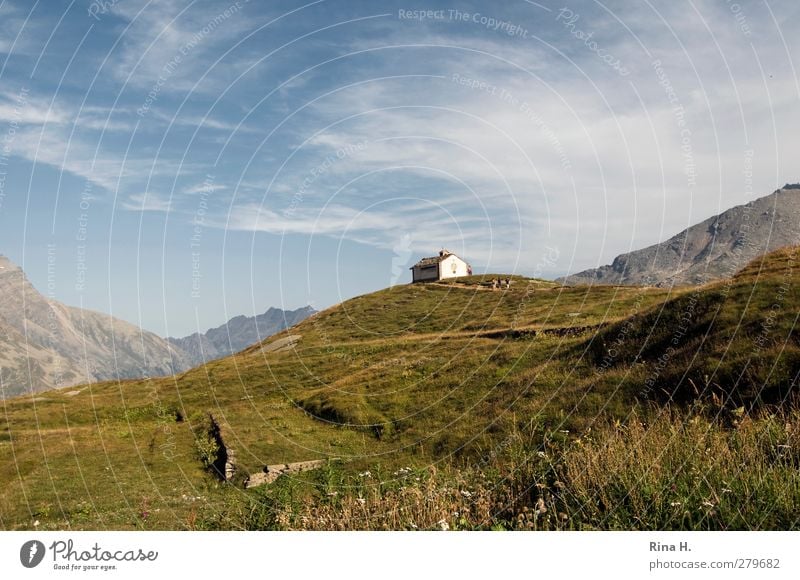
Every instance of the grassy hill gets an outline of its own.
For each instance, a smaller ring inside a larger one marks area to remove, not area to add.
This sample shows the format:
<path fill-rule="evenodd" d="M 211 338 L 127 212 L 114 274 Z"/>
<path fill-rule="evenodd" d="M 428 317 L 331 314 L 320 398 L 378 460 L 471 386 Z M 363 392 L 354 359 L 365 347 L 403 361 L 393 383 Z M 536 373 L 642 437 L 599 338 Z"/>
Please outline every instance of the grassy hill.
<path fill-rule="evenodd" d="M 800 485 L 796 439 L 798 420 L 790 409 L 800 363 L 796 325 L 800 304 L 800 277 L 792 248 L 755 261 L 732 279 L 698 288 L 566 287 L 551 282 L 513 277 L 510 290 L 491 290 L 484 283 L 493 276 L 473 277 L 440 284 L 398 286 L 341 303 L 252 348 L 174 377 L 89 385 L 4 401 L 0 424 L 0 525 L 5 529 L 129 529 L 468 527 L 538 528 L 795 527 Z M 265 466 L 314 459 L 329 460 L 327 467 L 245 490 L 244 481 Z M 771 517 L 758 520 L 740 507 L 761 484 L 773 490 Z M 688 518 L 671 503 L 708 502 L 713 493 L 730 503 Z M 719 461 L 701 465 L 692 451 L 705 436 Z M 737 462 L 745 451 L 757 476 L 755 485 Z M 587 473 L 606 473 L 606 478 L 587 479 Z M 653 449 L 641 450 L 651 436 Z"/>

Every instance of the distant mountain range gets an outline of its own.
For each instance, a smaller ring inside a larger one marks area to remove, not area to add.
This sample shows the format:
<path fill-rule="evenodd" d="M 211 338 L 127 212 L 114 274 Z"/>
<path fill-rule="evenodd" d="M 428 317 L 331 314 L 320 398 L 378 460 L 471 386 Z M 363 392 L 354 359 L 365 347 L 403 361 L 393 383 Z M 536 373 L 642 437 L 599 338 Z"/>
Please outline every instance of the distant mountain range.
<path fill-rule="evenodd" d="M 237 316 L 220 326 L 209 330 L 205 334 L 196 333 L 183 338 L 168 338 L 169 342 L 178 350 L 190 359 L 191 365 L 195 366 L 211 360 L 228 356 L 296 324 L 315 313 L 313 307 L 307 306 L 302 308 L 287 311 L 271 307 L 264 313 L 255 317 Z"/>
<path fill-rule="evenodd" d="M 205 335 L 196 334 L 180 339 L 165 339 L 131 324 L 101 313 L 68 306 L 47 298 L 37 291 L 20 268 L 0 254 L 0 398 L 105 380 L 167 375 L 187 370 L 206 361 L 233 353 L 300 321 L 315 311 L 309 307 L 287 312 L 272 308 L 258 317 L 237 316 L 227 324 L 209 331 Z"/>
<path fill-rule="evenodd" d="M 617 256 L 612 264 L 566 276 L 558 280 L 568 284 L 645 285 L 663 287 L 675 285 L 695 285 L 731 276 L 751 260 L 773 250 L 800 242 L 800 184 L 788 184 L 771 194 L 741 206 L 737 206 L 688 228 L 664 242 L 639 250 Z"/>

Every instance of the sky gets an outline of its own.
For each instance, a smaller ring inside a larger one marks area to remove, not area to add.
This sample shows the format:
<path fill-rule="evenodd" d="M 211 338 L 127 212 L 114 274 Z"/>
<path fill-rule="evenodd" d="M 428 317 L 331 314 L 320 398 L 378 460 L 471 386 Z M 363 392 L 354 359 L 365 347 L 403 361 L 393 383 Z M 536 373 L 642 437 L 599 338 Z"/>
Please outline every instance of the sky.
<path fill-rule="evenodd" d="M 310 304 L 319 310 L 354 296 L 410 281 L 410 265 L 446 247 L 472 264 L 474 271 L 553 277 L 608 263 L 617 255 L 658 242 L 707 217 L 800 180 L 800 80 L 800 2 L 701 1 L 413 2 L 322 0 L 312 2 L 88 0 L 0 1 L 0 251 L 22 267 L 38 290 L 64 303 L 109 313 L 164 336 L 182 336 L 273 307 L 292 309 Z"/>

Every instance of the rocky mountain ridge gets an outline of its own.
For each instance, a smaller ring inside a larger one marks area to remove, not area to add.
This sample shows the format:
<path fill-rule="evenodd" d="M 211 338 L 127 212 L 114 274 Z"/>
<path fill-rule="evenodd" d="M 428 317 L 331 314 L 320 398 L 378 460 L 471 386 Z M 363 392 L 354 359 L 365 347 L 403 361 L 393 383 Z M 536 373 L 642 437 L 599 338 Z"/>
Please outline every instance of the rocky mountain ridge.
<path fill-rule="evenodd" d="M 617 256 L 611 264 L 569 275 L 558 280 L 568 284 L 641 285 L 663 287 L 675 285 L 696 285 L 731 276 L 752 259 L 779 248 L 800 242 L 800 184 L 787 184 L 771 194 L 743 205 L 739 205 L 690 227 L 665 241 L 645 248 Z"/>
<path fill-rule="evenodd" d="M 201 334 L 197 333 L 181 338 L 168 338 L 169 342 L 186 355 L 194 366 L 235 353 L 298 323 L 317 312 L 312 307 L 308 306 L 294 310 L 284 310 L 270 307 L 264 314 L 249 317 L 241 315 L 231 319 L 226 323 Z"/>

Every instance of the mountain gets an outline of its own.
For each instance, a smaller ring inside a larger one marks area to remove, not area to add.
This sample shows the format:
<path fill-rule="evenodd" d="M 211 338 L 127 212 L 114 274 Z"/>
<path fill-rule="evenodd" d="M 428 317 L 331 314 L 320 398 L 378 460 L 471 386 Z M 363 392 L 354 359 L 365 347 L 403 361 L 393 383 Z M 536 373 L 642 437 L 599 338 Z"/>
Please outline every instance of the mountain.
<path fill-rule="evenodd" d="M 137 378 L 170 374 L 190 367 L 189 359 L 165 340 L 134 325 L 97 312 L 67 306 L 46 298 L 35 289 L 21 269 L 4 256 L 0 256 L 0 379 L 3 383 L 0 398 L 22 393 L 32 393 L 84 383 L 120 378 Z"/>
<path fill-rule="evenodd" d="M 197 333 L 181 338 L 168 338 L 169 342 L 188 357 L 193 367 L 212 360 L 231 355 L 273 335 L 302 321 L 317 312 L 312 307 L 307 306 L 294 310 L 285 310 L 270 308 L 264 313 L 255 317 L 238 316 L 231 319 L 227 323 L 203 333 Z"/>
<path fill-rule="evenodd" d="M 0 254 L 0 399 L 24 393 L 37 393 L 57 388 L 109 380 L 164 376 L 187 370 L 206 361 L 226 356 L 251 345 L 302 320 L 315 311 L 309 307 L 286 312 L 272 308 L 258 317 L 238 316 L 219 328 L 180 339 L 164 339 L 134 325 L 101 313 L 64 305 L 41 295 L 29 281 L 22 269 Z"/>
<path fill-rule="evenodd" d="M 645 285 L 663 287 L 675 285 L 697 285 L 731 276 L 751 260 L 766 253 L 785 246 L 796 244 L 800 241 L 800 184 L 788 184 L 771 194 L 746 204 L 734 207 L 687 229 L 664 242 L 615 257 L 612 264 L 566 276 L 558 280 L 568 284 Z"/>

